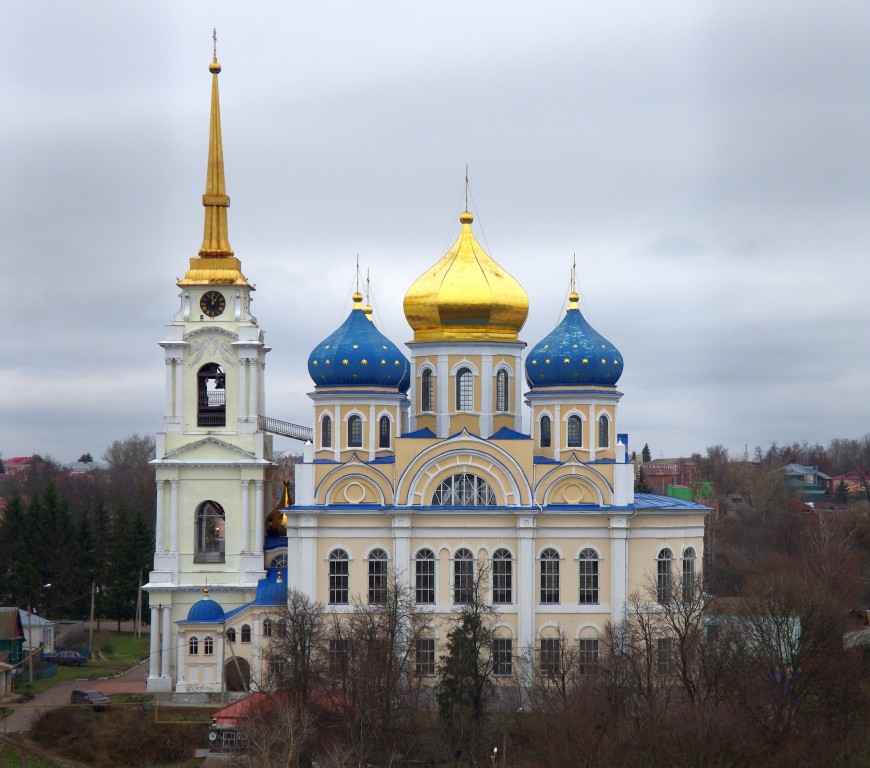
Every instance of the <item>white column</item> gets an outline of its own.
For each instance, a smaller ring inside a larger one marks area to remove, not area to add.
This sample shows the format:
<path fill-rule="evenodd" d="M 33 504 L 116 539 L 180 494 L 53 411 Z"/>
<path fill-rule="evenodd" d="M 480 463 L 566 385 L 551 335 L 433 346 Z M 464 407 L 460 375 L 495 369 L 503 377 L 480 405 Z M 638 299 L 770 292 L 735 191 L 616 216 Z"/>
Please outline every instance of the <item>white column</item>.
<path fill-rule="evenodd" d="M 238 416 L 239 420 L 243 420 L 249 415 L 248 402 L 248 382 L 250 361 L 246 359 L 240 359 L 238 373 Z"/>
<path fill-rule="evenodd" d="M 416 356 L 412 355 L 410 363 L 410 380 L 411 384 L 410 391 L 411 409 L 409 431 L 416 431 L 417 427 L 417 415 L 420 411 L 421 404 L 420 399 L 420 382 L 417 377 Z M 399 434 L 397 429 L 397 435 Z"/>
<path fill-rule="evenodd" d="M 481 437 L 487 438 L 491 436 L 493 429 L 493 377 L 492 354 L 482 355 L 481 364 L 480 385 L 481 389 L 480 418 L 480 428 Z"/>
<path fill-rule="evenodd" d="M 611 557 L 611 621 L 616 622 L 623 618 L 627 601 L 628 574 L 627 570 L 628 558 L 627 547 L 628 517 L 624 515 L 612 515 L 610 521 Z"/>
<path fill-rule="evenodd" d="M 264 505 L 264 480 L 257 480 L 255 485 L 256 489 L 255 506 L 255 523 L 254 546 L 253 550 L 255 554 L 262 554 L 265 528 Z"/>
<path fill-rule="evenodd" d="M 250 480 L 241 480 L 241 552 L 246 553 L 250 551 L 250 533 L 249 484 Z"/>
<path fill-rule="evenodd" d="M 152 606 L 150 609 L 150 641 L 149 664 L 149 678 L 154 677 L 159 677 L 161 664 L 160 655 L 160 615 L 158 606 Z"/>
<path fill-rule="evenodd" d="M 334 407 L 332 416 L 333 430 L 332 438 L 333 454 L 333 458 L 336 462 L 340 461 L 342 444 L 345 439 L 345 434 L 344 427 L 340 421 L 341 415 L 340 407 L 337 403 Z"/>
<path fill-rule="evenodd" d="M 183 423 L 184 411 L 183 382 L 184 380 L 181 357 L 174 359 L 173 374 L 175 389 L 174 407 L 173 410 L 176 418 Z"/>
<path fill-rule="evenodd" d="M 177 553 L 179 550 L 178 540 L 179 536 L 178 525 L 178 480 L 170 480 L 170 552 Z"/>
<path fill-rule="evenodd" d="M 594 404 L 589 404 L 589 427 L 588 431 L 589 441 L 589 461 L 594 461 L 595 457 L 598 438 L 597 433 L 597 425 L 595 419 L 595 408 Z"/>
<path fill-rule="evenodd" d="M 162 677 L 171 677 L 170 660 L 170 642 L 171 638 L 170 611 L 170 606 L 162 606 L 162 633 L 161 646 L 160 673 Z"/>
<path fill-rule="evenodd" d="M 175 370 L 175 359 L 168 356 L 165 360 L 166 369 L 165 376 L 165 416 L 171 419 L 174 415 L 174 385 L 173 381 Z"/>
<path fill-rule="evenodd" d="M 518 534 L 518 552 L 517 575 L 516 579 L 518 596 L 518 652 L 521 656 L 526 651 L 534 647 L 535 631 L 536 597 L 535 584 L 535 543 L 536 539 L 535 518 L 531 515 L 523 515 L 517 518 Z"/>
<path fill-rule="evenodd" d="M 158 480 L 156 483 L 156 507 L 155 530 L 155 553 L 162 553 L 164 550 L 164 498 L 163 500 L 165 480 Z"/>
<path fill-rule="evenodd" d="M 410 543 L 411 532 L 409 515 L 398 515 L 393 518 L 393 537 L 394 541 L 393 564 L 394 572 L 401 574 L 405 583 L 412 584 L 412 577 Z"/>
<path fill-rule="evenodd" d="M 258 379 L 258 399 L 252 415 L 256 417 L 265 416 L 265 377 L 264 373 L 265 369 L 265 351 L 259 352 L 262 362 L 257 363 L 259 372 Z"/>
<path fill-rule="evenodd" d="M 556 402 L 554 405 L 554 414 L 551 427 L 552 429 L 552 444 L 554 447 L 554 457 L 556 460 L 560 460 L 560 456 L 562 443 L 562 422 L 560 405 Z"/>
<path fill-rule="evenodd" d="M 449 404 L 450 380 L 447 355 L 438 354 L 437 359 L 436 393 L 437 401 L 436 424 L 436 436 L 440 438 L 445 438 L 449 436 L 449 430 L 450 420 L 448 410 Z"/>
<path fill-rule="evenodd" d="M 252 360 L 250 367 L 251 376 L 250 378 L 248 395 L 249 399 L 249 404 L 247 410 L 248 414 L 252 416 L 258 415 L 258 405 L 257 400 L 260 389 L 260 366 L 256 360 Z"/>

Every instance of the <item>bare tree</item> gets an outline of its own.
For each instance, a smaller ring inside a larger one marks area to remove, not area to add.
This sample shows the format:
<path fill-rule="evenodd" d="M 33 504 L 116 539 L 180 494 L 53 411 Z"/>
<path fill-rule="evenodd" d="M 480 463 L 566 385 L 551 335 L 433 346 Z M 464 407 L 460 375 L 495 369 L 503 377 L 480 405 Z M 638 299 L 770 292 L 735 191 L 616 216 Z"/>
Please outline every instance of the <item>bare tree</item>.
<path fill-rule="evenodd" d="M 240 768 L 298 768 L 303 765 L 315 732 L 315 725 L 313 716 L 297 697 L 279 692 L 261 699 L 240 722 L 238 730 L 241 741 L 240 750 L 233 754 L 231 764 Z"/>

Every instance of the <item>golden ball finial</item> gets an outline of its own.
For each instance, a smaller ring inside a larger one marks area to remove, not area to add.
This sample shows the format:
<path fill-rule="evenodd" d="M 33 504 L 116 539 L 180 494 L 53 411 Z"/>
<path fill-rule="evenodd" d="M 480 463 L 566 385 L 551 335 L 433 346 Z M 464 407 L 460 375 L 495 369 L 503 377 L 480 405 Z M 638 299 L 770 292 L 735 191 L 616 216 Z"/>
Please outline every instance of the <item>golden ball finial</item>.
<path fill-rule="evenodd" d="M 473 215 L 469 211 L 465 211 L 460 214 L 460 222 L 463 224 L 471 224 L 474 219 Z"/>
<path fill-rule="evenodd" d="M 363 299 L 363 295 L 359 291 L 355 291 L 352 297 L 353 302 L 356 309 L 361 303 Z"/>
<path fill-rule="evenodd" d="M 372 320 L 373 309 L 371 305 L 368 304 L 363 307 L 363 311 L 364 313 L 371 322 Z"/>
<path fill-rule="evenodd" d="M 213 74 L 217 74 L 221 72 L 221 65 L 215 59 L 209 66 L 209 71 Z"/>

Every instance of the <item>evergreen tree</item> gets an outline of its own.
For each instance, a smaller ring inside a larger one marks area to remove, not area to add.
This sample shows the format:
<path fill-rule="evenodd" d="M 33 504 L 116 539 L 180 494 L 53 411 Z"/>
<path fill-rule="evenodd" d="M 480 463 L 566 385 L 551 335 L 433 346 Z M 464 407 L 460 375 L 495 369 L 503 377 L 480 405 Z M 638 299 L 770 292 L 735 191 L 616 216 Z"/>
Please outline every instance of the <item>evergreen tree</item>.
<path fill-rule="evenodd" d="M 108 564 L 104 607 L 108 616 L 117 620 L 119 632 L 121 622 L 133 618 L 135 611 L 138 571 L 133 540 L 133 523 L 126 504 L 120 504 L 112 520 L 111 533 L 108 549 Z"/>
<path fill-rule="evenodd" d="M 642 450 L 642 462 L 647 463 L 651 461 L 651 453 L 649 447 L 646 442 Z"/>
<path fill-rule="evenodd" d="M 18 605 L 24 600 L 24 586 L 21 562 L 27 556 L 23 549 L 23 533 L 25 525 L 25 507 L 23 499 L 16 489 L 7 499 L 4 515 L 0 517 L 0 603 L 13 606 Z"/>
<path fill-rule="evenodd" d="M 835 488 L 834 495 L 834 500 L 839 503 L 846 504 L 850 500 L 851 494 L 851 489 L 842 479 Z"/>
<path fill-rule="evenodd" d="M 110 517 L 108 509 L 104 501 L 100 500 L 95 505 L 92 529 L 93 533 L 93 566 L 90 576 L 97 588 L 95 595 L 95 615 L 98 622 L 103 615 L 103 598 L 109 577 L 108 570 L 110 534 Z"/>
<path fill-rule="evenodd" d="M 643 466 L 641 466 L 636 476 L 634 489 L 636 493 L 651 493 L 652 489 L 646 478 Z"/>
<path fill-rule="evenodd" d="M 78 462 L 85 463 L 91 463 L 94 461 L 92 456 L 89 452 L 83 454 L 78 458 Z"/>

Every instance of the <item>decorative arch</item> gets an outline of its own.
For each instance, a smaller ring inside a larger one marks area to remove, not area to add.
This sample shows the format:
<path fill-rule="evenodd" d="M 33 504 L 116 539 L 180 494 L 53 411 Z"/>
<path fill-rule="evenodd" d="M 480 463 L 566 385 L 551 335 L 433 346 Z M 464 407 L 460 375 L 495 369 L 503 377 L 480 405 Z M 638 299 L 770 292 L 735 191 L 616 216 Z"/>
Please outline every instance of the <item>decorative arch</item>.
<path fill-rule="evenodd" d="M 223 563 L 225 559 L 225 539 L 226 521 L 224 509 L 219 503 L 213 500 L 205 500 L 198 505 L 195 512 L 194 528 L 194 563 Z"/>
<path fill-rule="evenodd" d="M 500 447 L 474 437 L 465 432 L 452 440 L 431 446 L 423 451 L 411 461 L 400 477 L 396 486 L 395 504 L 424 505 L 428 504 L 434 489 L 446 476 L 459 472 L 468 472 L 483 477 L 495 489 L 497 506 L 523 506 L 532 503 L 532 493 L 527 478 L 515 458 Z"/>
<path fill-rule="evenodd" d="M 364 428 L 366 420 L 364 415 L 355 409 L 345 416 L 345 443 L 347 448 L 363 448 L 365 432 Z"/>
<path fill-rule="evenodd" d="M 315 490 L 315 499 L 317 504 L 371 504 L 384 505 L 393 503 L 393 491 L 389 479 L 377 469 L 358 460 L 354 460 L 344 465 L 338 465 L 323 478 Z"/>
<path fill-rule="evenodd" d="M 542 505 L 561 504 L 587 504 L 603 506 L 610 503 L 613 496 L 613 487 L 607 479 L 592 466 L 573 460 L 564 465 L 556 466 L 540 478 L 535 488 L 535 497 Z"/>
<path fill-rule="evenodd" d="M 218 363 L 210 362 L 201 366 L 197 373 L 197 427 L 226 427 L 226 376 L 222 367 Z"/>

